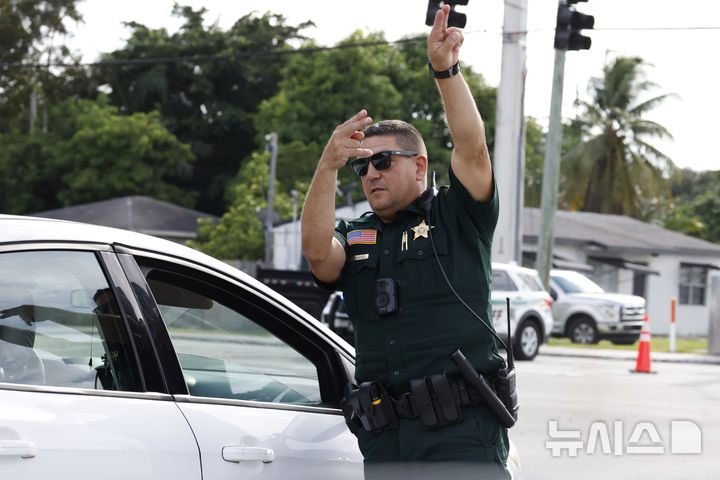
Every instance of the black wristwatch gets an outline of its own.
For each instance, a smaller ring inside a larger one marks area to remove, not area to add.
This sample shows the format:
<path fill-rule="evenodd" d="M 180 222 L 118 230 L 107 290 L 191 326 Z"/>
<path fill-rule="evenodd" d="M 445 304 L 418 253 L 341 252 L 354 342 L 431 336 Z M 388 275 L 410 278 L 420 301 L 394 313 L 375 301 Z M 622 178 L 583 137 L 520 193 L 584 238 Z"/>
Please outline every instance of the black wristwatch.
<path fill-rule="evenodd" d="M 431 61 L 428 61 L 428 66 L 431 76 L 436 79 L 443 79 L 453 77 L 459 73 L 459 61 L 449 69 L 444 71 L 435 71 L 432 67 Z"/>

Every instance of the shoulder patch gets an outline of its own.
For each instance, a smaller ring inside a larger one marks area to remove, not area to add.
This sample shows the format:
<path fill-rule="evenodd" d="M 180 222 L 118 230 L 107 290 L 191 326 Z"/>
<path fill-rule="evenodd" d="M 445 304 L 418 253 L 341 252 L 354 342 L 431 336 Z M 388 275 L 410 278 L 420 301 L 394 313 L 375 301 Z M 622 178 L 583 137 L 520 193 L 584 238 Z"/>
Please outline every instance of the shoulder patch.
<path fill-rule="evenodd" d="M 346 236 L 348 245 L 361 244 L 376 244 L 377 230 L 373 229 L 363 229 L 361 230 L 355 230 L 348 232 Z"/>

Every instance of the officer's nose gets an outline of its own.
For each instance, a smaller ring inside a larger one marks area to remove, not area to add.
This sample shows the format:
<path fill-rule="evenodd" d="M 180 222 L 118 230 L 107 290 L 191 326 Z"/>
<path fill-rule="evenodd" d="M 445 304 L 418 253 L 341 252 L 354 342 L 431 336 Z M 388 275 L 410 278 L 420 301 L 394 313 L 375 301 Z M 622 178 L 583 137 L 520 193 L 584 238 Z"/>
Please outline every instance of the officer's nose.
<path fill-rule="evenodd" d="M 375 168 L 372 163 L 373 162 L 369 162 L 368 166 L 368 170 L 367 173 L 364 177 L 368 179 L 376 179 L 380 177 L 380 171 Z"/>

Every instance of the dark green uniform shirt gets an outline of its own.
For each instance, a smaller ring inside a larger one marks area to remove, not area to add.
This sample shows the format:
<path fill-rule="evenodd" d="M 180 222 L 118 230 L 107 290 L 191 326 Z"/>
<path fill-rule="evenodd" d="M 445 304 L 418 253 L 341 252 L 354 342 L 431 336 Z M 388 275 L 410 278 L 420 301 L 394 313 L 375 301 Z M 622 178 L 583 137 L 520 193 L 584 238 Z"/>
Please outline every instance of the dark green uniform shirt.
<path fill-rule="evenodd" d="M 492 335 L 456 298 L 446 283 L 436 261 L 427 231 L 430 227 L 439 258 L 454 288 L 488 326 L 492 326 L 490 290 L 491 266 L 491 243 L 498 216 L 498 198 L 496 188 L 490 202 L 476 202 L 450 169 L 450 186 L 441 188 L 433 201 L 430 226 L 419 199 L 397 214 L 392 223 L 384 223 L 373 213 L 354 220 L 339 222 L 334 236 L 346 247 L 346 261 L 339 286 L 343 291 L 346 310 L 353 324 L 356 350 L 356 382 L 381 381 L 392 395 L 409 391 L 409 380 L 445 371 L 457 373 L 457 368 L 449 356 L 459 348 L 479 372 L 493 373 L 504 366 Z M 397 431 L 386 430 L 381 435 L 360 433 L 359 442 L 366 460 L 410 460 L 413 455 L 422 460 L 448 435 L 458 436 L 454 425 L 430 432 L 419 429 L 417 420 L 401 422 L 413 425 L 405 443 Z M 482 461 L 506 460 L 507 437 L 492 417 L 483 410 L 476 421 L 484 436 L 480 446 L 485 452 L 462 448 L 468 444 L 462 438 L 457 449 L 446 443 L 460 459 L 470 456 Z M 375 308 L 374 288 L 377 278 L 393 278 L 398 282 L 400 312 L 379 317 Z M 419 448 L 417 442 L 424 443 L 427 448 Z"/>

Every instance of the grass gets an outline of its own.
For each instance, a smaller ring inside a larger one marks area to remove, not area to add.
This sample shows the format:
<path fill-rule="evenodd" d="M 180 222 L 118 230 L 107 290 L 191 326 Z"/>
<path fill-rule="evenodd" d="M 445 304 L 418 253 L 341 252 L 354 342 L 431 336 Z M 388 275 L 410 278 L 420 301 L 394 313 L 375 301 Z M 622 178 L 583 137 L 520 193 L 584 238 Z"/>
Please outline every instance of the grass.
<path fill-rule="evenodd" d="M 607 340 L 601 340 L 598 344 L 592 345 L 588 345 L 572 343 L 568 338 L 557 338 L 551 337 L 548 342 L 548 345 L 557 346 L 583 348 L 593 348 L 621 350 L 637 350 L 639 341 L 632 345 L 616 345 Z M 708 346 L 707 339 L 681 339 L 676 339 L 675 352 L 680 353 L 693 353 L 706 354 Z M 669 337 L 652 336 L 651 341 L 651 351 L 656 352 L 669 352 Z"/>

